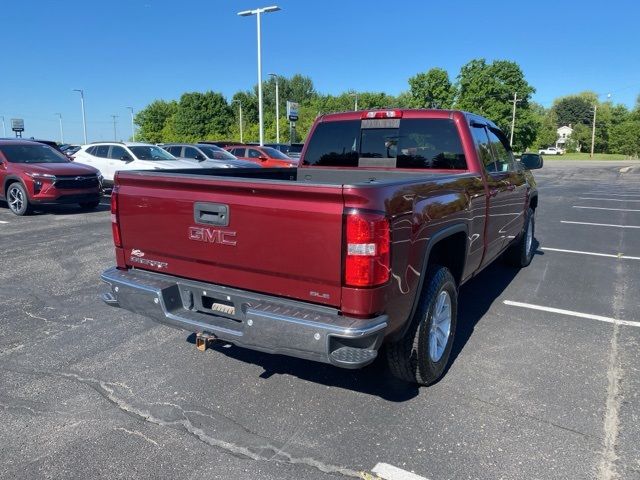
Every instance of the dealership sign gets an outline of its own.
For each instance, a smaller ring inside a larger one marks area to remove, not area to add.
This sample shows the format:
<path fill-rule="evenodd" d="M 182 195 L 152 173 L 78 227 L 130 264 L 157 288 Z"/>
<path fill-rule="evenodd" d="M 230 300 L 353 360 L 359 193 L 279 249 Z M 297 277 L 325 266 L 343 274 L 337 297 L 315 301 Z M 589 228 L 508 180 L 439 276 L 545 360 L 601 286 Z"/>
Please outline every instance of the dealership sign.
<path fill-rule="evenodd" d="M 12 131 L 17 132 L 23 132 L 24 130 L 24 120 L 22 119 L 11 119 L 11 125 Z"/>
<path fill-rule="evenodd" d="M 295 102 L 289 101 L 287 101 L 287 114 L 289 121 L 294 122 L 298 120 L 298 114 L 299 104 Z"/>

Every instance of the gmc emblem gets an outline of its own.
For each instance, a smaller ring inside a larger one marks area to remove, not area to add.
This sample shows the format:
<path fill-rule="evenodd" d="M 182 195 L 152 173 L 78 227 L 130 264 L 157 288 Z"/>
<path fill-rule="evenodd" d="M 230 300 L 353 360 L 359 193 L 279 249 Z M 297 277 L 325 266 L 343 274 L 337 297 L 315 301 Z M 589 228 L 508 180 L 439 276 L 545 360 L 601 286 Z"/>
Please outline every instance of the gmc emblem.
<path fill-rule="evenodd" d="M 209 243 L 214 243 L 231 246 L 236 246 L 237 243 L 235 239 L 237 233 L 233 231 L 227 231 L 203 227 L 189 227 L 189 239 L 191 240 Z"/>

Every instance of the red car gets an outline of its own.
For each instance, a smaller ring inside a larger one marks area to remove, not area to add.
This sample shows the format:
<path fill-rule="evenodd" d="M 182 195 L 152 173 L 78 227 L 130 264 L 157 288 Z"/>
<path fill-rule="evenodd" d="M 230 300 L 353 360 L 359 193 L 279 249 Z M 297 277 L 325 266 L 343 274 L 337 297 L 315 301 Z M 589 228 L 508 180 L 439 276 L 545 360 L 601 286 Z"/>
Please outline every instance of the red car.
<path fill-rule="evenodd" d="M 251 161 L 265 168 L 298 167 L 298 162 L 272 147 L 247 145 L 235 145 L 224 148 L 239 159 Z"/>
<path fill-rule="evenodd" d="M 36 205 L 51 204 L 78 204 L 83 208 L 92 209 L 99 205 L 101 193 L 101 176 L 98 170 L 89 166 L 72 162 L 60 152 L 44 144 L 22 140 L 0 140 L 0 200 L 5 200 L 13 213 L 20 216 L 28 214 Z"/>

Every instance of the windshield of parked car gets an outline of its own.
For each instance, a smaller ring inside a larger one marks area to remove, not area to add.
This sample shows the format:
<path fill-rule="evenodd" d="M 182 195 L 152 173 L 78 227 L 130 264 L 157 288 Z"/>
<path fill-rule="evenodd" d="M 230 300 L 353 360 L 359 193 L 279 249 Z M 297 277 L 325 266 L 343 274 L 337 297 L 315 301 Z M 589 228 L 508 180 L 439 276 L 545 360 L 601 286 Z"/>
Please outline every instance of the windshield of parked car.
<path fill-rule="evenodd" d="M 234 160 L 238 158 L 227 151 L 215 146 L 199 146 L 200 149 L 208 158 L 218 160 Z"/>
<path fill-rule="evenodd" d="M 152 145 L 150 146 L 133 146 L 129 147 L 135 156 L 137 158 L 141 160 L 176 160 L 176 157 L 170 154 L 161 148 Z"/>
<path fill-rule="evenodd" d="M 32 145 L 4 145 L 0 146 L 0 150 L 9 163 L 65 163 L 70 162 L 66 157 L 56 150 L 44 144 Z"/>
<path fill-rule="evenodd" d="M 281 152 L 273 148 L 269 147 L 263 147 L 263 150 L 266 155 L 270 158 L 272 158 L 291 161 L 292 159 Z"/>

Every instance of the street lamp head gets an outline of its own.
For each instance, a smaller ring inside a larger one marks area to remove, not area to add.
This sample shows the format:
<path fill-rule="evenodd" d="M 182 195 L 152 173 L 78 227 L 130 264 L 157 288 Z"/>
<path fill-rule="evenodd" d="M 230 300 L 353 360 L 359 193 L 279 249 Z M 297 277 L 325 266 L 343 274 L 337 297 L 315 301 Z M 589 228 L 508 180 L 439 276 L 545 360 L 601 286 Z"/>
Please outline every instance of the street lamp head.
<path fill-rule="evenodd" d="M 248 10 L 242 11 L 237 13 L 238 16 L 249 16 L 258 14 L 263 13 L 268 13 L 278 11 L 282 9 L 278 6 L 274 5 L 274 6 L 265 7 L 252 10 Z"/>

